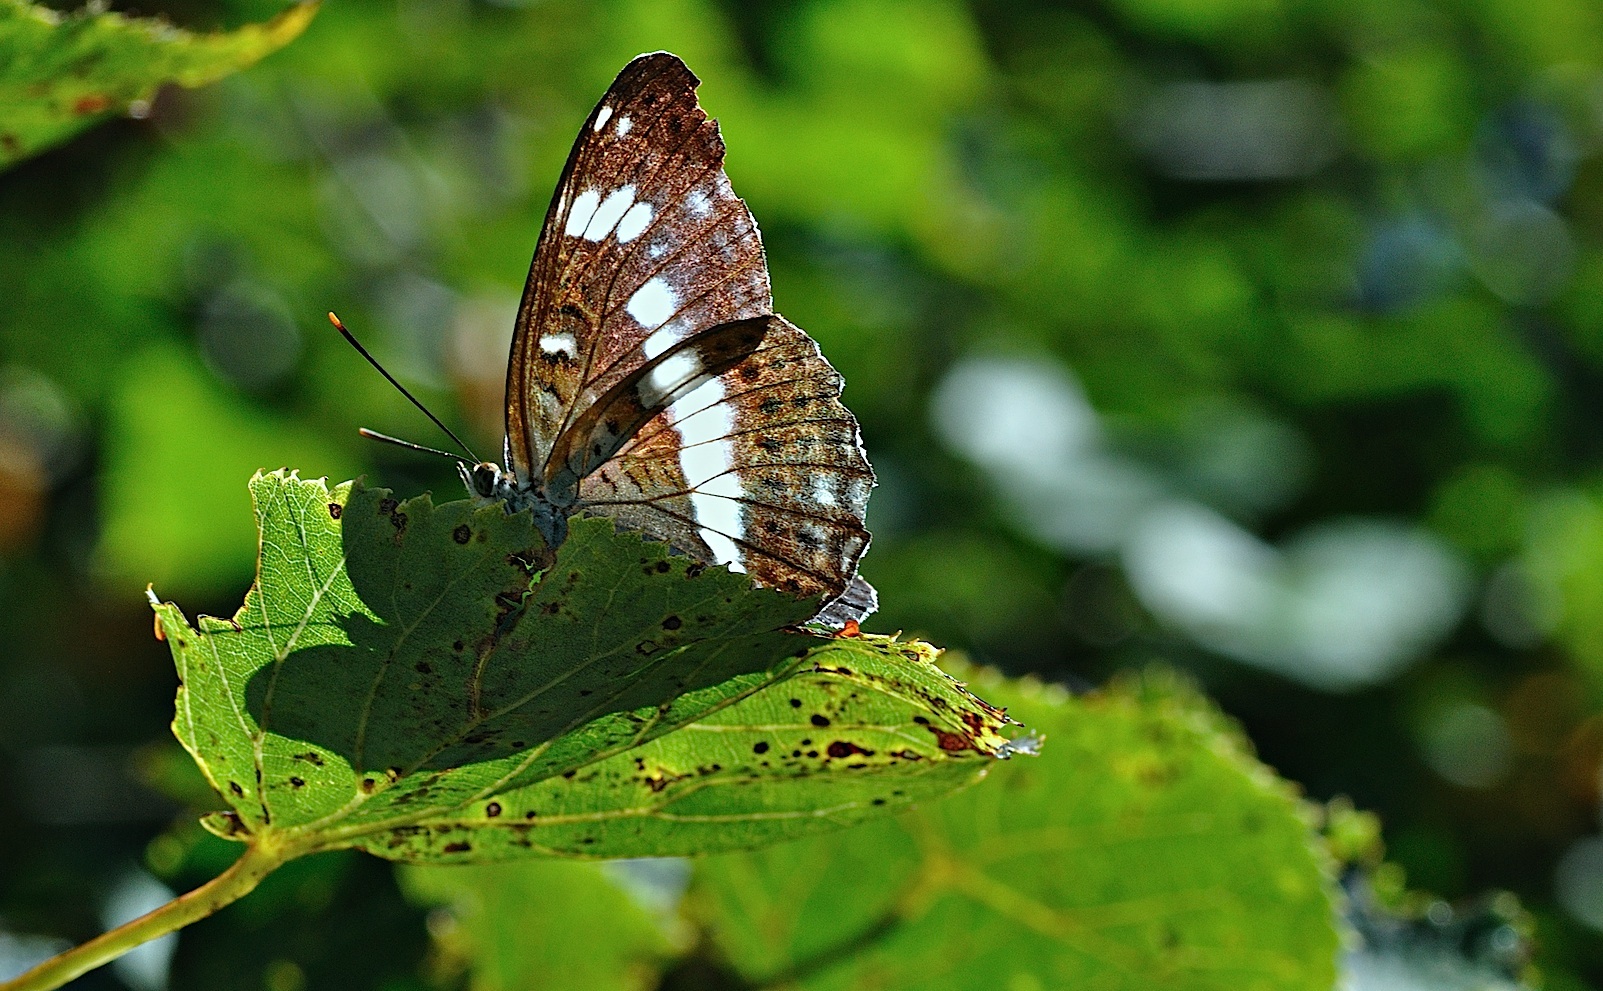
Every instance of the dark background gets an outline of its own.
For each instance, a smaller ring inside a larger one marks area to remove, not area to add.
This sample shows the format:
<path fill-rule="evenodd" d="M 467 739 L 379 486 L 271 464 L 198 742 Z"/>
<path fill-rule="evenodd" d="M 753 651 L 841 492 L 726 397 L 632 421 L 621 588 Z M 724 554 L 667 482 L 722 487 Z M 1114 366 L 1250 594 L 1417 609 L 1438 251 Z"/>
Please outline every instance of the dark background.
<path fill-rule="evenodd" d="M 1536 963 L 1553 990 L 1603 985 L 1603 841 L 1598 828 L 1603 679 L 1603 8 L 1591 0 L 1108 0 L 1100 2 L 543 3 L 405 0 L 331 3 L 298 41 L 252 70 L 205 90 L 164 93 L 145 121 L 114 121 L 0 175 L 0 930 L 0 972 L 99 931 L 104 913 L 198 884 L 230 859 L 169 796 L 195 784 L 166 728 L 176 679 L 165 646 L 152 640 L 144 584 L 195 613 L 231 614 L 252 576 L 254 535 L 245 480 L 259 467 L 459 495 L 450 464 L 360 441 L 358 424 L 436 444 L 431 428 L 326 327 L 329 308 L 482 451 L 497 448 L 505 343 L 540 221 L 575 130 L 619 66 L 641 50 L 673 49 L 704 79 L 703 104 L 724 123 L 730 177 L 763 226 L 778 309 L 810 331 L 841 371 L 881 482 L 869 514 L 876 541 L 863 566 L 885 603 L 870 629 L 904 629 L 997 666 L 1086 686 L 1156 660 L 1188 669 L 1245 729 L 1264 759 L 1319 800 L 1343 795 L 1383 816 L 1390 853 L 1415 885 L 1454 899 L 1509 888 L 1536 914 Z M 384 863 L 328 855 L 288 867 L 244 903 L 188 931 L 170 965 L 173 988 L 428 987 L 426 915 L 399 896 Z M 241 2 L 115 5 L 198 29 L 230 28 L 276 11 Z M 103 970 L 82 987 L 158 987 L 169 977 L 159 958 L 145 976 Z"/>

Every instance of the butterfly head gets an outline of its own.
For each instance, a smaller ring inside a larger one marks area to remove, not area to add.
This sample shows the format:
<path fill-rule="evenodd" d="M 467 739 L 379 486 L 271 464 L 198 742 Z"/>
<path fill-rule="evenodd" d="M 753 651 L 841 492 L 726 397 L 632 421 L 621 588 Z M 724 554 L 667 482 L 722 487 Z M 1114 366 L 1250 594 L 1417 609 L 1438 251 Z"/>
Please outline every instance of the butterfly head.
<path fill-rule="evenodd" d="M 504 497 L 504 474 L 500 466 L 489 462 L 482 462 L 472 465 L 459 462 L 459 470 L 465 485 L 474 497 L 484 500 L 497 500 Z"/>

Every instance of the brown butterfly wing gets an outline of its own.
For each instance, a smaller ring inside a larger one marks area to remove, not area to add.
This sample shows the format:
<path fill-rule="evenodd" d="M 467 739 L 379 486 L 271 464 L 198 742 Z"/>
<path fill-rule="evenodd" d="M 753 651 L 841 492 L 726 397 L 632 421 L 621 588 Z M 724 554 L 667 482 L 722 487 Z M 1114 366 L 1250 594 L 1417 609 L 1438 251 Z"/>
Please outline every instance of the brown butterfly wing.
<path fill-rule="evenodd" d="M 695 333 L 722 323 L 771 312 L 768 273 L 756 225 L 744 203 L 733 194 L 723 169 L 724 147 L 717 126 L 698 105 L 694 91 L 699 81 L 675 55 L 657 53 L 639 57 L 626 66 L 582 126 L 548 211 L 515 326 L 507 383 L 507 444 L 509 465 L 521 485 L 541 485 L 562 466 L 548 463 L 557 437 L 587 408 L 647 361 Z"/>
<path fill-rule="evenodd" d="M 638 58 L 625 67 L 582 127 L 546 219 L 515 329 L 507 392 L 508 459 L 520 486 L 540 488 L 555 505 L 602 514 L 663 539 L 691 557 L 748 572 L 760 583 L 799 595 L 822 595 L 850 619 L 874 596 L 854 572 L 869 539 L 862 522 L 873 476 L 860 446 L 856 421 L 839 401 L 841 380 L 805 333 L 772 313 L 768 274 L 757 225 L 723 173 L 723 140 L 694 97 L 698 80 L 675 56 L 659 53 Z M 761 318 L 757 344 L 746 333 Z"/>
<path fill-rule="evenodd" d="M 739 365 L 686 393 L 645 426 L 612 459 L 580 484 L 581 505 L 665 538 L 694 556 L 745 571 L 762 584 L 800 595 L 821 594 L 833 600 L 847 590 L 870 539 L 863 522 L 873 475 L 860 445 L 857 421 L 839 400 L 842 378 L 823 358 L 815 342 L 784 318 L 770 315 L 762 345 Z"/>

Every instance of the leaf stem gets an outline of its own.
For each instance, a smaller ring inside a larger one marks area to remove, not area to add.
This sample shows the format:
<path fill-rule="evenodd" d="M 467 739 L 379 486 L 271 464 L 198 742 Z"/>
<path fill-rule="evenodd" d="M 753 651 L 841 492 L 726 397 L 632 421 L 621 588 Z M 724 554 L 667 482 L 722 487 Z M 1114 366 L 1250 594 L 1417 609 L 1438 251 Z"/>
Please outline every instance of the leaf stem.
<path fill-rule="evenodd" d="M 262 879 L 282 864 L 306 852 L 281 845 L 257 842 L 251 844 L 230 867 L 211 881 L 136 919 L 56 956 L 9 981 L 0 983 L 0 991 L 50 991 L 89 971 L 105 964 L 140 945 L 207 917 L 252 891 Z"/>

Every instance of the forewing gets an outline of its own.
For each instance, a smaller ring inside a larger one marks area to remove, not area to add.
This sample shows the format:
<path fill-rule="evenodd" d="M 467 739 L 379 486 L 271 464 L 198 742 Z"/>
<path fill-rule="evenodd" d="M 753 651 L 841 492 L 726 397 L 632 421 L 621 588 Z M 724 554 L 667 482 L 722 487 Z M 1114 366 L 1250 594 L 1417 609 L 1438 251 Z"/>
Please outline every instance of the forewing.
<path fill-rule="evenodd" d="M 580 506 L 663 538 L 688 555 L 749 573 L 759 583 L 798 595 L 820 595 L 833 602 L 847 592 L 870 538 L 863 522 L 873 475 L 860 444 L 858 424 L 839 399 L 843 381 L 804 332 L 781 317 L 770 315 L 762 345 L 739 365 L 686 393 L 643 427 L 612 459 L 580 482 Z M 871 591 L 854 598 L 871 602 Z"/>
<path fill-rule="evenodd" d="M 743 202 L 733 194 L 723 169 L 724 147 L 717 124 L 700 109 L 694 93 L 699 81 L 675 55 L 657 53 L 637 58 L 624 68 L 581 128 L 545 220 L 517 320 L 508 371 L 507 428 L 509 464 L 522 485 L 541 484 L 565 468 L 565 461 L 552 462 L 553 445 L 564 429 L 619 382 L 680 341 L 716 325 L 771 312 L 768 273 L 756 224 Z"/>

